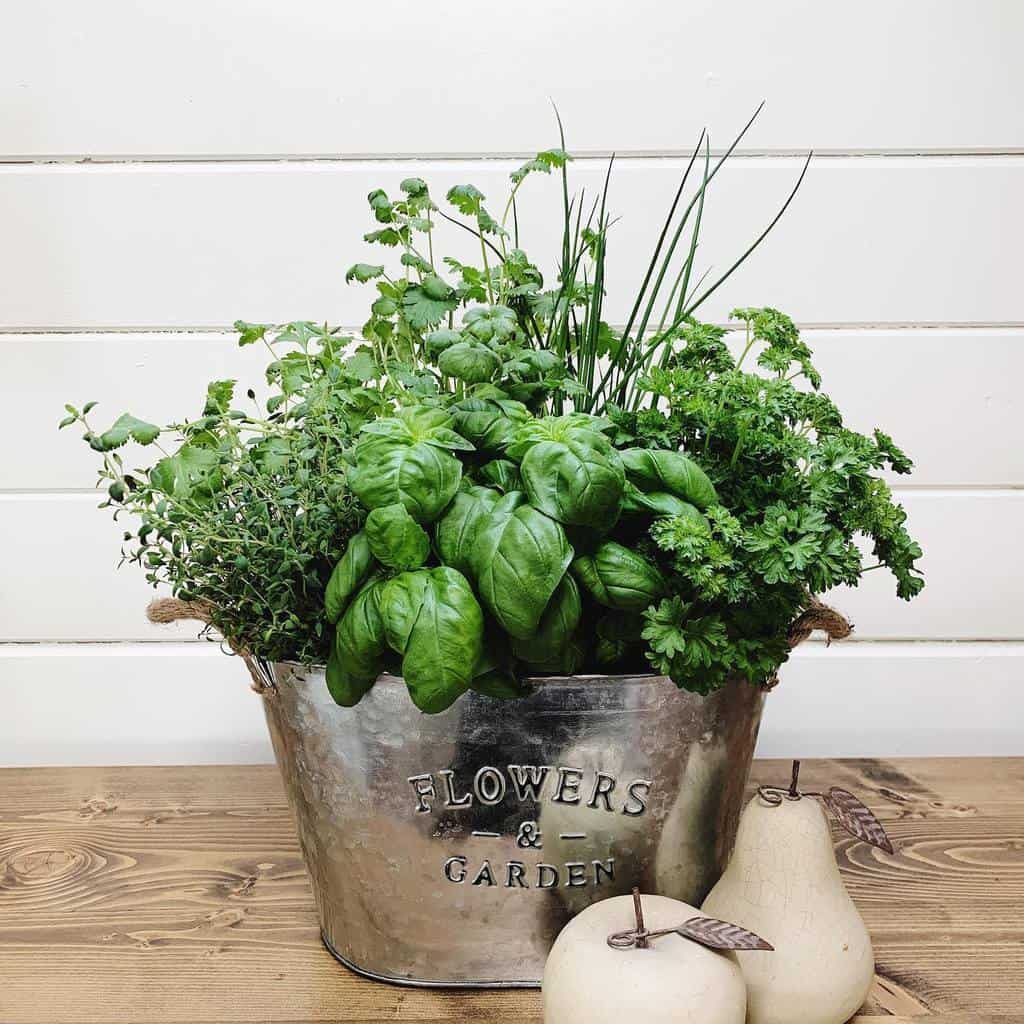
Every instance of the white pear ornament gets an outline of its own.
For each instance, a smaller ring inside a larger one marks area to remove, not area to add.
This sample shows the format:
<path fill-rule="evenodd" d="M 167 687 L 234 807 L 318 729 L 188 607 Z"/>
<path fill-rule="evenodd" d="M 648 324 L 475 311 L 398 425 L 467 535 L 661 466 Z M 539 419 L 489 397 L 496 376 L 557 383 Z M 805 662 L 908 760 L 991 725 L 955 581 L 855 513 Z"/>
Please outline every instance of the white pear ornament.
<path fill-rule="evenodd" d="M 710 919 L 688 904 L 661 896 L 640 894 L 636 889 L 632 895 L 617 896 L 592 904 L 572 919 L 560 933 L 546 962 L 542 986 L 544 1024 L 745 1024 L 746 994 L 743 978 L 732 949 L 771 949 L 761 938 L 726 922 Z"/>
<path fill-rule="evenodd" d="M 767 955 L 737 954 L 748 990 L 748 1024 L 843 1024 L 862 1006 L 874 977 L 874 959 L 869 933 L 843 884 L 835 858 L 830 826 L 821 803 L 833 812 L 840 824 L 854 835 L 892 853 L 892 847 L 880 824 L 863 804 L 847 791 L 833 788 L 826 793 L 802 793 L 797 789 L 799 762 L 795 762 L 789 790 L 762 786 L 742 814 L 729 867 L 703 903 L 703 912 L 728 919 L 763 936 L 777 951 Z"/>

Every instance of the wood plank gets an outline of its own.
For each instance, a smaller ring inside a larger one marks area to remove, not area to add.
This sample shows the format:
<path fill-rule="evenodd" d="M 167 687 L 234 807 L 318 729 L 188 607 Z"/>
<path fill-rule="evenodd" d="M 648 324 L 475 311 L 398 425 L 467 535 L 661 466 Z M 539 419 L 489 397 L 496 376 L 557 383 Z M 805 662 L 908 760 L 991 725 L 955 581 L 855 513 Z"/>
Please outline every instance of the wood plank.
<path fill-rule="evenodd" d="M 771 102 L 763 129 L 751 137 L 750 147 L 902 150 L 1021 147 L 1024 141 L 1015 103 L 1024 85 L 1015 45 L 1024 31 L 1021 7 L 1012 0 L 888 4 L 869 0 L 849 14 L 802 0 L 779 0 L 771 5 L 695 2 L 667 5 L 654 0 L 592 4 L 581 19 L 573 6 L 521 0 L 512 18 L 467 0 L 449 0 L 443 11 L 386 0 L 364 8 L 307 0 L 286 9 L 267 0 L 182 0 L 172 5 L 141 5 L 128 0 L 109 0 L 94 11 L 72 0 L 39 0 L 20 11 L 0 61 L 0 85 L 19 102 L 5 105 L 0 123 L 3 154 L 52 156 L 460 153 L 531 151 L 552 143 L 549 96 L 559 104 L 574 144 L 583 150 L 679 150 L 708 122 L 723 139 L 763 97 Z"/>
<path fill-rule="evenodd" d="M 126 1024 L 130 1022 L 212 1024 L 225 1021 L 322 1022 L 419 1021 L 540 1021 L 538 993 L 526 991 L 458 993 L 400 989 L 366 982 L 339 968 L 319 944 L 312 902 L 279 780 L 272 768 L 77 769 L 0 772 L 0 946 L 5 964 L 0 1009 L 4 1024 Z M 898 847 L 895 857 L 870 852 L 837 833 L 837 850 L 845 878 L 875 937 L 879 976 L 861 1019 L 911 1020 L 926 1016 L 940 1024 L 1021 1021 L 1015 985 L 1024 964 L 1020 909 L 1024 887 L 1023 760 L 919 760 L 805 762 L 803 778 L 809 787 L 832 783 L 852 786 L 879 812 Z M 972 817 L 907 817 L 900 801 L 886 798 L 880 780 L 946 805 L 961 796 L 978 812 Z M 774 782 L 786 765 L 759 761 L 753 779 Z M 993 799 L 990 782 L 1016 800 L 1017 812 Z"/>
<path fill-rule="evenodd" d="M 913 476 L 896 480 L 918 486 L 1024 486 L 1024 445 L 992 443 L 994 438 L 1015 436 L 1024 412 L 1024 401 L 1015 382 L 1024 376 L 1024 330 L 967 328 L 959 330 L 903 329 L 806 330 L 804 334 L 824 378 L 824 389 L 839 404 L 850 427 L 867 432 L 880 425 L 911 453 L 916 467 Z M 17 382 L 0 411 L 0 432 L 12 437 L 22 433 L 35 439 L 31 446 L 13 445 L 7 453 L 1 490 L 47 490 L 93 486 L 97 459 L 71 432 L 52 429 L 64 402 L 100 401 L 95 421 L 104 426 L 128 406 L 138 416 L 165 423 L 198 409 L 207 380 L 232 378 L 261 392 L 267 353 L 258 346 L 238 349 L 234 333 L 88 333 L 84 334 L 0 335 L 0 378 Z M 915 396 L 940 395 L 943 401 L 915 400 Z"/>
<path fill-rule="evenodd" d="M 15 765 L 138 763 L 147 764 L 270 761 L 272 756 L 257 698 L 252 694 L 243 665 L 208 644 L 89 644 L 81 645 L 0 645 L 0 673 L 5 685 L 4 715 L 0 719 L 0 764 Z M 767 704 L 757 749 L 762 757 L 879 755 L 896 748 L 908 755 L 1024 754 L 1020 723 L 1024 718 L 1024 644 L 850 644 L 832 645 L 808 644 L 794 655 Z M 880 777 L 878 785 L 903 796 L 901 806 L 908 815 L 931 813 L 922 794 Z M 992 781 L 1000 800 L 1023 781 L 1019 777 Z M 959 792 L 950 813 L 971 803 Z"/>
<path fill-rule="evenodd" d="M 910 491 L 899 494 L 908 514 L 909 527 L 926 552 L 921 564 L 928 582 L 923 593 L 910 603 L 896 599 L 894 580 L 882 570 L 868 573 L 857 591 L 839 590 L 825 596 L 855 624 L 858 639 L 959 640 L 1015 640 L 1024 638 L 1024 624 L 1018 610 L 1024 599 L 1024 547 L 1010 543 L 1024 512 L 1024 491 Z M 126 565 L 117 570 L 123 525 L 113 522 L 109 511 L 97 510 L 98 496 L 89 493 L 0 494 L 0 535 L 22 539 L 8 551 L 7 570 L 21 585 L 0 591 L 0 642 L 42 642 L 182 639 L 196 636 L 197 626 L 154 627 L 144 619 L 144 609 L 153 594 L 138 566 Z M 971 570 L 964 571 L 963 539 L 971 538 Z M 83 444 L 83 458 L 91 462 Z"/>
<path fill-rule="evenodd" d="M 0 272 L 7 285 L 0 299 L 0 329 L 51 329 L 227 326 L 237 318 L 276 322 L 297 318 L 361 324 L 368 306 L 368 289 L 342 283 L 347 264 L 379 255 L 358 241 L 371 226 L 364 196 L 376 185 L 394 190 L 409 173 L 424 176 L 440 198 L 453 183 L 472 181 L 499 203 L 513 162 L 414 162 L 79 165 L 6 165 L 0 168 L 0 214 L 8 241 L 0 253 Z M 735 305 L 774 305 L 805 323 L 1020 323 L 1012 252 L 1024 218 L 1024 157 L 899 158 L 829 158 L 814 165 L 795 204 L 758 253 L 701 308 L 704 317 L 719 320 Z M 680 159 L 623 159 L 616 166 L 609 206 L 619 218 L 609 245 L 606 314 L 613 321 L 624 320 L 684 164 Z M 726 165 L 708 193 L 698 265 L 725 269 L 765 226 L 793 184 L 801 161 L 789 158 L 749 158 Z M 519 206 L 523 242 L 550 277 L 560 242 L 560 193 L 557 180 L 532 181 Z M 605 177 L 605 161 L 580 159 L 574 166 L 574 185 L 594 195 Z M 473 238 L 447 224 L 437 243 L 457 255 L 474 259 Z"/>

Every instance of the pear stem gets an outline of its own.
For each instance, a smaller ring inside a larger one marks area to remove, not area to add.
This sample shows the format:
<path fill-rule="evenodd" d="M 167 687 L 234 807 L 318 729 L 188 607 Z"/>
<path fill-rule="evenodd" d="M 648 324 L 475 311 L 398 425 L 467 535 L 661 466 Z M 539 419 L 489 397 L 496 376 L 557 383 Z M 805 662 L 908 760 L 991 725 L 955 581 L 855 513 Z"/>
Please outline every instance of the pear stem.
<path fill-rule="evenodd" d="M 632 891 L 637 930 L 636 931 L 636 948 L 649 948 L 648 937 L 645 927 L 639 888 L 635 886 Z"/>
<path fill-rule="evenodd" d="M 789 796 L 794 799 L 799 797 L 798 785 L 801 762 L 799 759 L 794 759 L 792 766 L 792 772 L 789 790 Z"/>

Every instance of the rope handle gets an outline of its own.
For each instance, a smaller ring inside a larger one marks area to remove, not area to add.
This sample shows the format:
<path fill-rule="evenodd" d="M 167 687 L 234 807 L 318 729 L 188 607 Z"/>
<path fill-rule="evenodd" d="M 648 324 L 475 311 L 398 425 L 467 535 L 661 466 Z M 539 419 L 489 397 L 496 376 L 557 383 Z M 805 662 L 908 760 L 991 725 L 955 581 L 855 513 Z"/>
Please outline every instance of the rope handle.
<path fill-rule="evenodd" d="M 826 633 L 828 638 L 827 643 L 848 638 L 852 633 L 854 627 L 841 613 L 825 605 L 811 594 L 809 606 L 790 626 L 787 635 L 790 648 L 794 648 L 809 638 L 813 631 L 820 630 Z"/>
<path fill-rule="evenodd" d="M 175 598 L 161 598 L 151 601 L 147 608 L 147 619 L 154 624 L 169 624 L 177 621 L 190 620 L 200 621 L 207 625 L 213 625 L 213 606 L 204 601 L 186 601 Z M 276 693 L 276 685 L 271 671 L 265 662 L 251 654 L 247 649 L 237 646 L 230 639 L 224 638 L 233 653 L 241 657 L 251 676 L 251 687 L 258 695 L 265 696 Z"/>
<path fill-rule="evenodd" d="M 787 632 L 787 640 L 791 649 L 806 641 L 814 630 L 826 632 L 828 644 L 849 637 L 854 628 L 841 613 L 825 605 L 812 595 L 808 607 L 790 626 Z M 183 620 L 197 620 L 209 625 L 213 625 L 213 606 L 203 601 L 186 601 L 175 598 L 160 598 L 152 601 L 147 608 L 147 617 L 153 624 L 167 624 Z M 266 663 L 227 640 L 232 651 L 243 659 L 252 677 L 252 689 L 261 695 L 276 692 L 276 686 L 271 672 Z M 766 683 L 764 689 L 771 690 L 778 684 L 778 676 L 774 675 Z"/>

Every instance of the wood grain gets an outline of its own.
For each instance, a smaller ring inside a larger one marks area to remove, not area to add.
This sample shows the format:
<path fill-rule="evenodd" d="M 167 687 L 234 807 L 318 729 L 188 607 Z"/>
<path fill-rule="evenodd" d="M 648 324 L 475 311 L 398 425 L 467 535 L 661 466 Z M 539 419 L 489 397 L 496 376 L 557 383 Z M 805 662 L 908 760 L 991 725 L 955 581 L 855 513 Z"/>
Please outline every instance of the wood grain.
<path fill-rule="evenodd" d="M 10 769 L 0 772 L 0 1020 L 5 1024 L 209 1024 L 260 1021 L 289 1024 L 393 1020 L 435 1024 L 453 1021 L 540 1023 L 539 994 L 529 991 L 457 993 L 393 988 L 364 981 L 341 969 L 320 946 L 312 898 L 275 767 Z M 858 1020 L 916 1021 L 925 1016 L 941 1024 L 1024 1022 L 1024 759 L 924 760 L 807 761 L 801 778 L 808 789 L 838 784 L 861 795 L 885 824 L 898 850 L 892 858 L 836 832 L 837 853 L 847 883 L 874 936 L 878 969 L 875 987 Z M 789 776 L 785 762 L 760 761 L 753 782 L 777 782 Z"/>

